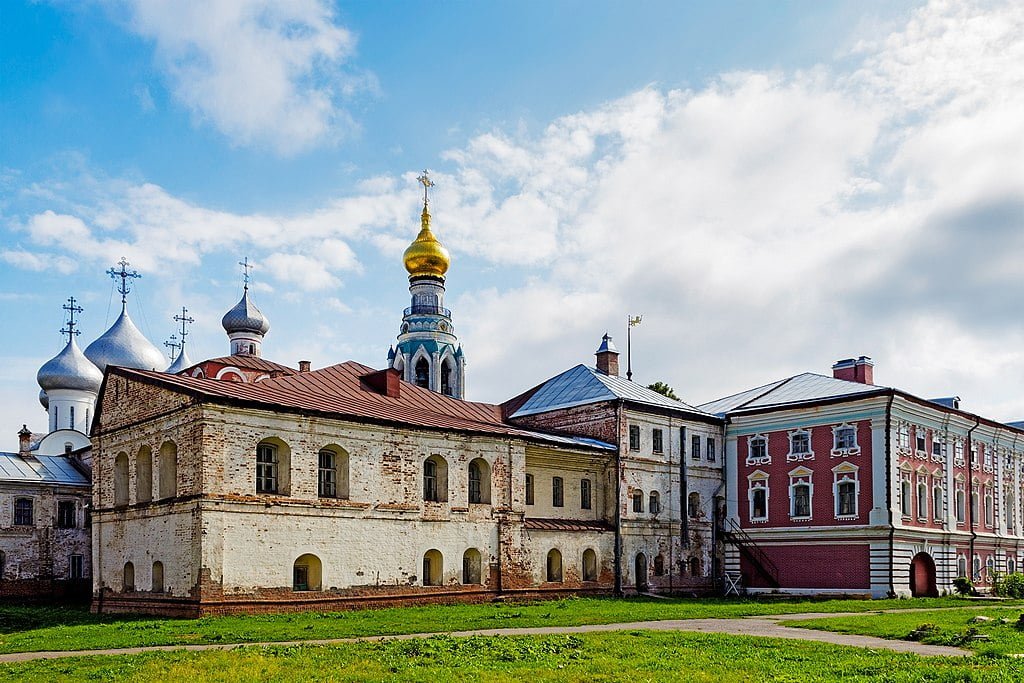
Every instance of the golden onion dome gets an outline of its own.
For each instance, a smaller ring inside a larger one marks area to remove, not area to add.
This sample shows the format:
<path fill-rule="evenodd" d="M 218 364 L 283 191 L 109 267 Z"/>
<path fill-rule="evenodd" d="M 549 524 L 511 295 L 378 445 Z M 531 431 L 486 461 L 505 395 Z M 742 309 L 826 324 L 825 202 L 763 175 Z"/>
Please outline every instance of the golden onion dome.
<path fill-rule="evenodd" d="M 405 266 L 411 277 L 424 276 L 443 277 L 450 266 L 450 256 L 448 250 L 439 242 L 430 229 L 430 215 L 425 205 L 421 217 L 421 229 L 416 238 L 405 251 L 403 257 Z"/>

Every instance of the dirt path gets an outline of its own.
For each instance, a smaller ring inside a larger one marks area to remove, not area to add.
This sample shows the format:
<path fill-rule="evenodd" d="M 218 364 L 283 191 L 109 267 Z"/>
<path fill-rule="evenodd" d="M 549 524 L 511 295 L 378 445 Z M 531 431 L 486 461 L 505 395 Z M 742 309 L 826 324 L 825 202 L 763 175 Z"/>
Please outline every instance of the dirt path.
<path fill-rule="evenodd" d="M 886 650 L 929 656 L 971 656 L 971 651 L 953 647 L 922 644 L 915 642 L 789 627 L 780 623 L 789 620 L 852 616 L 861 616 L 866 613 L 803 613 L 739 618 L 665 620 L 574 626 L 491 629 L 449 632 L 445 634 L 454 637 L 487 636 L 580 634 L 598 632 L 646 630 L 714 633 L 812 641 L 847 646 Z M 441 635 L 440 633 L 409 634 L 316 640 L 222 644 L 174 645 L 76 651 L 24 652 L 0 655 L 0 663 L 8 663 L 71 657 L 138 654 L 146 652 L 228 650 L 240 647 L 290 646 L 301 645 L 329 645 L 371 641 L 403 640 Z M 888 612 L 903 612 L 909 610 L 884 610 Z"/>

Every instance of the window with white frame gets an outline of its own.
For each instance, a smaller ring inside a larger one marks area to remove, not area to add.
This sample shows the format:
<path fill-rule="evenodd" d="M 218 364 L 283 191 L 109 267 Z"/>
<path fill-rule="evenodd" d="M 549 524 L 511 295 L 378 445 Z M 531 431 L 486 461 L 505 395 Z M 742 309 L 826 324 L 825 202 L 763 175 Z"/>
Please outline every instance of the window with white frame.
<path fill-rule="evenodd" d="M 1006 531 L 1013 533 L 1015 525 L 1015 500 L 1012 492 L 1007 492 L 1004 497 L 1004 511 Z"/>
<path fill-rule="evenodd" d="M 994 556 L 990 555 L 986 559 L 986 578 L 991 579 L 994 574 L 995 568 L 995 563 Z"/>
<path fill-rule="evenodd" d="M 962 441 L 958 439 L 954 440 L 954 466 L 963 467 L 965 463 L 964 460 L 964 445 Z"/>
<path fill-rule="evenodd" d="M 992 488 L 990 485 L 986 485 L 984 499 L 984 514 L 985 526 L 990 528 L 994 527 L 994 497 L 992 492 Z"/>
<path fill-rule="evenodd" d="M 808 460 L 814 459 L 814 453 L 811 447 L 811 434 L 810 430 L 798 429 L 788 433 L 790 448 L 787 458 L 788 462 Z"/>
<path fill-rule="evenodd" d="M 860 449 L 857 443 L 857 432 L 855 426 L 847 424 L 841 424 L 833 428 L 833 434 L 834 442 L 831 456 L 836 457 L 855 455 L 860 453 Z"/>
<path fill-rule="evenodd" d="M 987 444 L 983 446 L 984 452 L 983 458 L 984 464 L 983 466 L 985 471 L 990 472 L 993 470 L 993 456 L 995 448 L 992 446 Z"/>
<path fill-rule="evenodd" d="M 945 453 L 945 445 L 937 434 L 933 435 L 932 448 L 932 457 L 933 461 L 940 462 L 944 459 Z"/>
<path fill-rule="evenodd" d="M 958 576 L 963 577 L 967 577 L 967 558 L 963 555 L 959 555 L 957 561 L 957 568 Z"/>
<path fill-rule="evenodd" d="M 790 482 L 789 490 L 790 494 L 790 515 L 792 519 L 810 519 L 812 515 L 812 496 L 813 492 L 812 479 L 812 472 L 806 468 L 801 467 L 789 472 Z"/>
<path fill-rule="evenodd" d="M 848 463 L 844 463 L 833 469 L 834 477 L 834 484 L 835 516 L 839 519 L 855 519 L 858 515 L 858 494 L 859 490 L 858 473 L 858 468 Z"/>
<path fill-rule="evenodd" d="M 932 502 L 933 518 L 938 521 L 942 519 L 943 515 L 943 490 L 940 484 L 934 484 L 932 491 Z"/>
<path fill-rule="evenodd" d="M 970 501 L 970 507 L 971 523 L 972 527 L 978 524 L 980 516 L 979 511 L 980 492 L 977 482 L 972 486 Z"/>
<path fill-rule="evenodd" d="M 1016 573 L 1016 560 L 1012 557 L 1007 557 L 1006 562 L 1006 570 L 1008 574 Z"/>
<path fill-rule="evenodd" d="M 981 569 L 982 565 L 980 555 L 975 555 L 973 559 L 972 566 L 972 579 L 976 581 L 981 578 Z"/>
<path fill-rule="evenodd" d="M 768 440 L 766 436 L 759 434 L 748 437 L 748 455 L 746 461 L 747 466 L 754 466 L 771 464 L 771 459 L 768 453 Z"/>
<path fill-rule="evenodd" d="M 905 423 L 899 423 L 897 430 L 897 448 L 904 452 L 908 452 L 910 447 L 909 438 L 909 426 Z"/>
<path fill-rule="evenodd" d="M 925 477 L 919 477 L 917 487 L 917 516 L 920 521 L 925 522 L 928 518 L 928 489 Z"/>
<path fill-rule="evenodd" d="M 920 454 L 924 454 L 926 450 L 926 431 L 923 427 L 915 426 L 915 443 L 916 451 Z"/>
<path fill-rule="evenodd" d="M 910 472 L 901 472 L 900 502 L 900 506 L 902 517 L 910 517 L 912 514 L 912 491 L 911 476 Z"/>
<path fill-rule="evenodd" d="M 749 517 L 751 522 L 768 522 L 768 507 L 769 493 L 768 482 L 769 476 L 765 471 L 758 470 L 748 475 L 748 493 Z"/>
<path fill-rule="evenodd" d="M 955 494 L 955 510 L 956 520 L 958 524 L 965 524 L 965 492 L 963 483 L 958 483 Z"/>

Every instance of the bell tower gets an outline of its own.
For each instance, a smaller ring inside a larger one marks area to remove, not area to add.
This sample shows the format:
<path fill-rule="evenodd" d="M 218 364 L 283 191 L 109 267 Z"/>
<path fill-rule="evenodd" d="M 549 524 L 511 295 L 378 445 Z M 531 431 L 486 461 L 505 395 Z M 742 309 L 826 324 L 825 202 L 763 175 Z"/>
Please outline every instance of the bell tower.
<path fill-rule="evenodd" d="M 425 170 L 417 179 L 423 186 L 423 206 L 420 232 L 404 253 L 404 265 L 409 274 L 411 306 L 405 309 L 396 347 L 389 349 L 388 366 L 398 370 L 404 380 L 443 394 L 457 398 L 464 398 L 465 359 L 454 330 L 450 310 L 444 307 L 445 276 L 450 264 L 450 254 L 432 233 L 429 206 L 429 189 L 435 185 Z"/>

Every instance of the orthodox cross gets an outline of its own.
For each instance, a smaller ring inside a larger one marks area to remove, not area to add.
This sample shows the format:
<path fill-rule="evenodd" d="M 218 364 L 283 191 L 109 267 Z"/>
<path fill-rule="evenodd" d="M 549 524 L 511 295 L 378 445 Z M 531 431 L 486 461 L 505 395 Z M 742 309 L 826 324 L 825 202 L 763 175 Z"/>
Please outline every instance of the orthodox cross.
<path fill-rule="evenodd" d="M 126 305 L 126 295 L 131 291 L 130 280 L 143 277 L 136 270 L 126 270 L 130 264 L 124 256 L 116 265 L 120 267 L 120 270 L 110 269 L 106 272 L 114 279 L 120 278 L 122 283 L 118 286 L 118 290 L 122 298 L 122 306 Z"/>
<path fill-rule="evenodd" d="M 75 329 L 77 324 L 75 320 L 75 313 L 81 313 L 84 309 L 76 304 L 76 300 L 73 296 L 68 298 L 68 303 L 63 305 L 62 309 L 69 312 L 69 319 L 66 324 L 66 329 L 62 328 L 60 333 L 68 335 L 69 344 L 73 337 L 79 335 L 80 331 Z"/>
<path fill-rule="evenodd" d="M 176 335 L 172 334 L 169 340 L 164 342 L 165 346 L 171 349 L 169 356 L 170 355 L 171 360 L 174 360 L 178 349 L 183 347 L 183 342 L 178 344 L 177 339 L 178 339 Z"/>
<path fill-rule="evenodd" d="M 250 272 L 254 267 L 254 265 L 248 263 L 248 257 L 245 257 L 242 262 L 238 262 L 238 266 L 239 265 L 243 267 L 243 274 L 244 288 L 247 290 L 250 279 Z"/>
<path fill-rule="evenodd" d="M 423 185 L 424 189 L 424 206 L 429 205 L 428 189 L 436 184 L 429 178 L 428 170 L 424 169 L 421 175 L 417 177 L 417 181 Z"/>
<path fill-rule="evenodd" d="M 181 341 L 180 345 L 183 350 L 184 347 L 187 335 L 188 337 L 187 325 L 195 322 L 192 317 L 187 316 L 188 311 L 186 307 L 183 306 L 181 315 L 175 315 L 173 319 L 181 323 L 181 335 L 180 337 Z"/>

